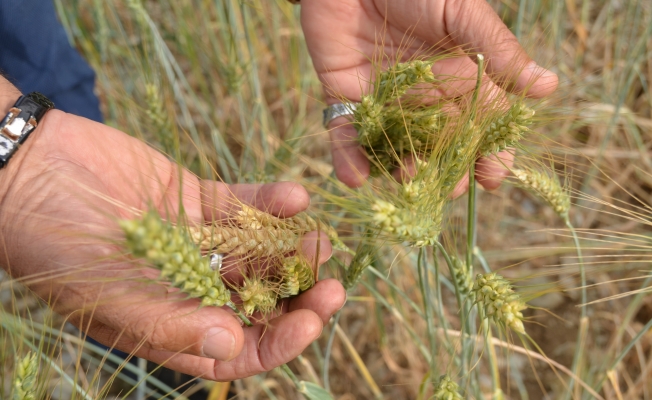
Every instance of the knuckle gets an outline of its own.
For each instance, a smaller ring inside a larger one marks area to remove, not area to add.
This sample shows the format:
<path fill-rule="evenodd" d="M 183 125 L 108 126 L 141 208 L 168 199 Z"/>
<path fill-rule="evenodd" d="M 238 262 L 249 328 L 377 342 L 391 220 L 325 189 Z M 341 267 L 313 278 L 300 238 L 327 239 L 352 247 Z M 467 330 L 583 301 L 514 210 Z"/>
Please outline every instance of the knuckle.
<path fill-rule="evenodd" d="M 169 324 L 169 317 L 164 314 L 154 316 L 148 315 L 148 311 L 144 311 L 132 316 L 130 320 L 137 322 L 126 327 L 126 332 L 129 337 L 136 342 L 142 343 L 147 347 L 154 350 L 170 350 L 174 351 L 176 349 L 170 349 L 170 338 L 174 337 L 176 332 L 174 324 Z"/>

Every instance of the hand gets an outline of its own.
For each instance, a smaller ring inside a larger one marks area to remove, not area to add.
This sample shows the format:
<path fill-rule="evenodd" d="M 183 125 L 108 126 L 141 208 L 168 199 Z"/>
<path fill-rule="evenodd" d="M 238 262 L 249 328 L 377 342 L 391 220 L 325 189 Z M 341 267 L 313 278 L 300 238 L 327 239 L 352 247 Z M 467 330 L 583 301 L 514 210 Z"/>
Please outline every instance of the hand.
<path fill-rule="evenodd" d="M 484 84 L 484 89 L 493 92 L 497 97 L 502 92 L 494 84 L 514 92 L 526 92 L 528 97 L 539 98 L 551 94 L 557 86 L 557 78 L 555 74 L 536 65 L 528 56 L 508 29 L 485 0 L 341 0 L 335 1 L 301 0 L 302 25 L 314 66 L 325 88 L 329 104 L 337 103 L 342 95 L 353 102 L 361 99 L 361 82 L 368 81 L 373 69 L 370 61 L 379 49 L 379 43 L 383 44 L 381 51 L 390 58 L 400 56 L 408 58 L 423 54 L 423 49 L 437 52 L 458 51 L 462 48 L 483 54 L 487 60 L 487 71 L 493 83 Z M 356 140 L 357 134 L 354 128 L 343 116 L 330 123 L 334 168 L 339 179 L 351 187 L 360 186 L 369 175 L 369 162 Z M 453 98 L 474 90 L 477 67 L 469 57 L 461 56 L 436 63 L 433 68 L 434 74 L 462 77 L 455 86 L 440 88 L 440 96 Z M 479 183 L 489 190 L 497 188 L 507 171 L 501 163 L 481 158 L 475 166 Z M 497 155 L 507 164 L 512 163 L 512 155 L 507 152 Z M 463 192 L 469 180 L 462 181 L 455 194 Z"/>
<path fill-rule="evenodd" d="M 53 109 L 46 115 L 41 124 L 0 174 L 0 257 L 9 274 L 20 279 L 74 324 L 100 342 L 188 374 L 214 380 L 233 380 L 265 371 L 291 360 L 320 335 L 323 325 L 344 302 L 344 290 L 337 280 L 321 280 L 314 288 L 283 304 L 281 315 L 264 324 L 243 328 L 230 310 L 213 307 L 198 308 L 198 300 L 184 298 L 167 287 L 144 279 L 158 276 L 158 270 L 137 267 L 119 254 L 125 251 L 117 244 L 122 236 L 116 222 L 120 218 L 134 217 L 130 210 L 145 210 L 153 204 L 164 215 L 174 216 L 179 211 L 179 192 L 183 193 L 182 203 L 188 218 L 199 224 L 240 201 L 256 206 L 279 216 L 290 216 L 305 209 L 309 203 L 308 193 L 300 186 L 289 182 L 260 185 L 229 185 L 212 181 L 202 181 L 185 170 L 181 171 L 164 156 L 141 142 L 115 129 Z M 315 231 L 302 239 L 303 253 L 324 263 L 331 254 L 330 241 L 322 238 L 317 256 Z"/>

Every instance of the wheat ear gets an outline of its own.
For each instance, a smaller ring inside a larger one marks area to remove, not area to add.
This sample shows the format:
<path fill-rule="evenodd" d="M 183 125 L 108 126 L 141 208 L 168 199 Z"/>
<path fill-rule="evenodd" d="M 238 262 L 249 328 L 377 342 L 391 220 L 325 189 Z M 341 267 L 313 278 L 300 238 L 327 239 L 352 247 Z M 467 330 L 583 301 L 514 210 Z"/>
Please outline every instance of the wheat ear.
<path fill-rule="evenodd" d="M 219 270 L 211 269 L 208 257 L 202 257 L 199 250 L 183 229 L 162 220 L 156 212 L 150 211 L 138 219 L 120 221 L 119 223 L 125 234 L 127 249 L 136 257 L 143 258 L 161 270 L 161 277 L 170 280 L 173 286 L 177 287 L 193 298 L 200 298 L 203 305 L 222 306 L 230 301 L 230 293 L 222 281 Z"/>

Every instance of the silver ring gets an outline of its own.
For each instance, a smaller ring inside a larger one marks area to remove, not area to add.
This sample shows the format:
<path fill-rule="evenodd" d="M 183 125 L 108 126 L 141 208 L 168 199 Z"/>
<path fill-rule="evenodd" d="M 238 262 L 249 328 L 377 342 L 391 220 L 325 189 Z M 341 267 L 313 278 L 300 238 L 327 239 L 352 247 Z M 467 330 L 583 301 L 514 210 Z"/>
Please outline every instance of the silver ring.
<path fill-rule="evenodd" d="M 224 255 L 220 253 L 214 253 L 210 255 L 210 266 L 211 270 L 216 271 L 220 271 L 222 268 Z"/>
<path fill-rule="evenodd" d="M 353 115 L 358 103 L 350 103 L 346 104 L 342 103 L 336 103 L 326 107 L 323 111 L 323 126 L 328 130 L 328 124 L 333 120 L 339 117 Z"/>

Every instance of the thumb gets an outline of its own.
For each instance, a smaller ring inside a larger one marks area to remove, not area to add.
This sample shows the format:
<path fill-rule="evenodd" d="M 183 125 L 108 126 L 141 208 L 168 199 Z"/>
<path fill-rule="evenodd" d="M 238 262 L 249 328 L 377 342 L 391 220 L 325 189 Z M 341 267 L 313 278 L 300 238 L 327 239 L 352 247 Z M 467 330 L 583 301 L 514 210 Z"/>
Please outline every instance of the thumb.
<path fill-rule="evenodd" d="M 483 54 L 487 60 L 487 70 L 493 81 L 507 86 L 511 92 L 525 93 L 528 97 L 539 98 L 550 95 L 556 89 L 558 82 L 556 74 L 538 65 L 532 60 L 521 46 L 517 39 L 485 0 L 468 0 L 466 1 L 447 1 L 444 13 L 444 24 L 448 33 L 453 40 L 455 44 L 463 46 L 466 50 Z"/>
<path fill-rule="evenodd" d="M 220 360 L 230 360 L 239 354 L 244 344 L 244 332 L 232 312 L 216 307 L 200 307 L 196 300 L 187 298 L 180 293 L 171 293 L 164 286 L 148 284 L 124 284 L 117 288 L 105 288 L 102 294 L 103 304 L 95 305 L 91 321 L 82 321 L 84 315 L 89 315 L 88 311 L 72 317 L 72 322 L 98 341 L 128 352 L 141 348 L 158 351 L 181 353 Z M 107 295 L 113 302 L 105 302 Z"/>

